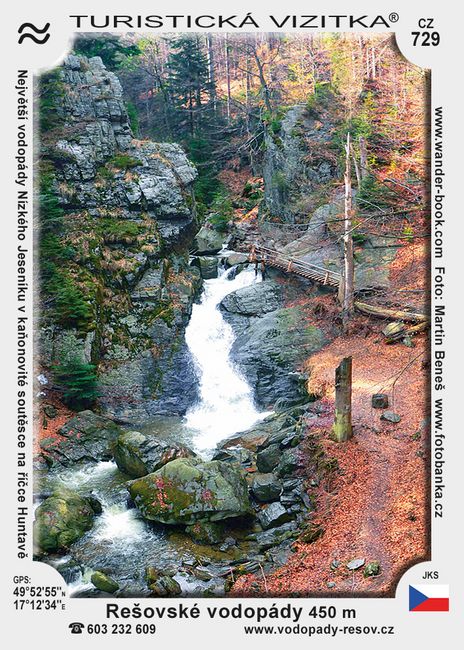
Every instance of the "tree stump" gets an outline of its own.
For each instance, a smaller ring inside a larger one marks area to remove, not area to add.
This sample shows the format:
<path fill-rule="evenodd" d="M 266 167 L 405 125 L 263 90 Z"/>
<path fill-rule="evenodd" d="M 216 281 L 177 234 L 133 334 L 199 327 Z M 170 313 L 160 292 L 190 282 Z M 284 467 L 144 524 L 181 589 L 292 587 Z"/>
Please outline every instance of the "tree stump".
<path fill-rule="evenodd" d="M 332 432 L 334 439 L 339 442 L 344 442 L 352 437 L 351 405 L 352 391 L 352 357 L 345 357 L 336 369 L 335 378 L 335 417 Z"/>

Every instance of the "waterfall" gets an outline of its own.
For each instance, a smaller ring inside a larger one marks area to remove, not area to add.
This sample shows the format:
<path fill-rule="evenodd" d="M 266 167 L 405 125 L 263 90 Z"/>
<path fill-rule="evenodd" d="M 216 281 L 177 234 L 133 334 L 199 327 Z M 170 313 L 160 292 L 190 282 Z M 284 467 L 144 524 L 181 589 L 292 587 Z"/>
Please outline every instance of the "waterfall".
<path fill-rule="evenodd" d="M 225 321 L 218 305 L 226 295 L 240 288 L 248 286 L 261 280 L 260 276 L 256 277 L 253 269 L 245 269 L 233 277 L 234 269 L 225 270 L 221 269 L 218 278 L 206 280 L 204 284 L 204 292 L 200 303 L 193 306 L 191 318 L 186 331 L 186 342 L 198 368 L 200 388 L 200 401 L 186 413 L 186 425 L 193 430 L 193 442 L 197 450 L 205 456 L 219 441 L 236 432 L 245 430 L 268 414 L 258 412 L 254 405 L 252 389 L 230 359 L 230 353 L 235 337 L 232 327 Z"/>
<path fill-rule="evenodd" d="M 183 559 L 191 555 L 191 541 L 180 536 L 168 535 L 163 526 L 145 520 L 138 509 L 128 506 L 127 477 L 119 471 L 114 461 L 102 461 L 65 469 L 56 467 L 47 474 L 45 491 L 64 485 L 85 496 L 91 493 L 101 504 L 102 512 L 95 520 L 93 527 L 72 545 L 72 553 L 61 557 L 50 558 L 49 563 L 60 571 L 68 583 L 70 596 L 85 597 L 96 595 L 90 579 L 94 570 L 103 566 L 129 594 L 149 595 L 144 572 L 139 569 L 146 566 L 155 566 L 162 570 L 174 571 L 174 578 L 181 585 L 183 596 L 204 592 L 205 588 L 217 589 L 219 595 L 223 595 L 223 584 L 214 578 L 206 582 L 185 572 L 182 566 Z M 201 302 L 193 306 L 191 319 L 186 331 L 187 344 L 198 368 L 200 401 L 187 412 L 183 422 L 165 423 L 161 417 L 152 424 L 155 435 L 176 436 L 195 448 L 205 458 L 210 457 L 219 441 L 234 433 L 245 430 L 267 415 L 258 411 L 253 404 L 253 390 L 230 359 L 230 353 L 235 337 L 232 327 L 225 321 L 219 308 L 219 303 L 227 294 L 261 280 L 252 269 L 246 269 L 234 276 L 234 268 L 227 271 L 221 270 L 218 278 L 205 281 Z"/>

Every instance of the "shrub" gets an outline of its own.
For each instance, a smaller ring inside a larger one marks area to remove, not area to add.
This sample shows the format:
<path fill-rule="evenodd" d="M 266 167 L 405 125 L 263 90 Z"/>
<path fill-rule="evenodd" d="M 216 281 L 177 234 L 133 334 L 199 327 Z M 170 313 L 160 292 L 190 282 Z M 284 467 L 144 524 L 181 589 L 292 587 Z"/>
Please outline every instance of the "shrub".
<path fill-rule="evenodd" d="M 54 294 L 54 309 L 57 320 L 63 327 L 75 327 L 79 329 L 85 329 L 91 320 L 92 316 L 92 309 L 79 288 L 70 277 L 61 272 L 55 273 L 55 280 L 50 287 Z"/>
<path fill-rule="evenodd" d="M 61 80 L 59 68 L 42 75 L 39 82 L 39 130 L 43 134 L 59 126 L 63 123 L 63 118 L 59 115 L 58 108 L 60 100 L 64 92 L 64 86 Z"/>
<path fill-rule="evenodd" d="M 39 205 L 40 221 L 42 232 L 60 232 L 62 228 L 64 215 L 64 211 L 59 202 L 58 197 L 53 187 L 54 176 L 51 174 L 43 174 L 41 177 L 39 193 Z"/>
<path fill-rule="evenodd" d="M 79 358 L 75 357 L 54 367 L 54 372 L 57 382 L 63 389 L 63 400 L 67 405 L 76 410 L 80 410 L 91 407 L 98 395 L 96 369 L 94 365 L 83 362 Z"/>
<path fill-rule="evenodd" d="M 414 233 L 413 228 L 409 225 L 405 225 L 403 229 L 403 235 L 409 243 L 412 243 L 414 239 Z"/>
<path fill-rule="evenodd" d="M 273 118 L 272 118 L 269 124 L 269 128 L 270 130 L 273 134 L 277 134 L 281 131 L 282 125 L 282 121 L 276 117 L 275 117 Z"/>
<path fill-rule="evenodd" d="M 129 155 L 120 153 L 122 154 L 117 154 L 107 162 L 112 166 L 126 171 L 135 167 L 140 166 L 143 164 L 140 160 Z"/>
<path fill-rule="evenodd" d="M 285 194 L 289 189 L 289 184 L 286 178 L 284 173 L 280 171 L 276 171 L 272 177 L 272 183 L 278 190 L 281 194 Z"/>
<path fill-rule="evenodd" d="M 106 181 L 111 181 L 114 177 L 115 175 L 113 171 L 104 165 L 103 165 L 98 168 L 97 173 L 100 178 Z"/>
<path fill-rule="evenodd" d="M 126 43 L 116 34 L 98 34 L 94 35 L 80 35 L 75 42 L 73 47 L 74 53 L 85 56 L 89 58 L 99 56 L 107 68 L 111 70 L 116 70 L 127 64 L 131 59 L 140 55 L 140 51 L 137 45 Z"/>
<path fill-rule="evenodd" d="M 390 207 L 392 202 L 395 198 L 391 191 L 383 184 L 376 179 L 374 175 L 369 174 L 362 181 L 358 192 L 356 196 L 356 202 L 359 203 L 362 208 L 368 210 L 377 207 L 381 209 L 385 209 Z"/>
<path fill-rule="evenodd" d="M 229 218 L 226 214 L 222 213 L 214 213 L 208 216 L 208 221 L 214 228 L 216 230 L 222 233 L 226 232 L 228 230 Z"/>
<path fill-rule="evenodd" d="M 212 212 L 208 217 L 208 222 L 217 230 L 223 233 L 227 231 L 229 223 L 234 218 L 234 208 L 231 199 L 223 192 L 219 192 L 214 199 L 211 206 Z"/>
<path fill-rule="evenodd" d="M 139 132 L 139 121 L 138 112 L 136 107 L 133 102 L 127 100 L 126 104 L 126 108 L 131 128 L 135 137 L 137 137 Z"/>
<path fill-rule="evenodd" d="M 306 109 L 309 116 L 318 119 L 320 111 L 327 108 L 331 99 L 333 98 L 333 90 L 331 85 L 329 82 L 319 81 L 315 83 L 314 93 L 309 96 L 306 105 Z"/>

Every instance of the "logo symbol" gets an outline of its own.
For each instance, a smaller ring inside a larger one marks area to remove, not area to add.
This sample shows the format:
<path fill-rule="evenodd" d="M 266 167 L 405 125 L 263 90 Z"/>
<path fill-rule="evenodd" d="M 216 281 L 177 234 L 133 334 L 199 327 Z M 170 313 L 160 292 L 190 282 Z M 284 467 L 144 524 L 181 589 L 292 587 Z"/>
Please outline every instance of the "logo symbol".
<path fill-rule="evenodd" d="M 50 33 L 47 33 L 50 27 L 50 23 L 46 23 L 44 27 L 40 29 L 31 23 L 27 22 L 22 24 L 18 29 L 18 33 L 21 34 L 17 42 L 20 44 L 28 37 L 36 43 L 41 45 L 46 43 L 50 37 Z M 28 28 L 37 34 L 45 34 L 42 39 L 37 38 L 35 35 L 27 31 L 25 33 L 21 33 L 27 28 Z"/>
<path fill-rule="evenodd" d="M 436 612 L 438 611 L 445 612 L 449 611 L 449 585 L 426 584 L 421 585 L 409 585 L 409 611 L 416 612 Z"/>
<path fill-rule="evenodd" d="M 68 627 L 70 628 L 72 634 L 82 634 L 82 631 L 85 626 L 82 623 L 78 622 L 73 622 L 75 623 L 71 623 Z"/>

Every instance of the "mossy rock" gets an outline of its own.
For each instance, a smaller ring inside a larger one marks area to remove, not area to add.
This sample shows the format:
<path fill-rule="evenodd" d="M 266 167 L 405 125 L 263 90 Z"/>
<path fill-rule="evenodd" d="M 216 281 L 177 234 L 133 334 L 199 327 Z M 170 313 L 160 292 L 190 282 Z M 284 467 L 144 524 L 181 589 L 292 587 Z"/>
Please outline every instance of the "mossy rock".
<path fill-rule="evenodd" d="M 380 563 L 377 561 L 372 561 L 367 564 L 364 569 L 364 577 L 373 577 L 379 575 L 381 571 Z"/>
<path fill-rule="evenodd" d="M 305 543 L 313 543 L 319 539 L 324 533 L 324 529 L 319 525 L 310 523 L 301 533 L 299 537 L 299 540 Z"/>
<path fill-rule="evenodd" d="M 91 581 L 94 586 L 99 590 L 108 593 L 113 593 L 120 588 L 118 583 L 104 573 L 99 571 L 95 571 L 91 576 Z"/>
<path fill-rule="evenodd" d="M 39 552 L 55 552 L 65 550 L 92 528 L 95 512 L 90 502 L 76 493 L 63 487 L 58 489 L 37 508 L 34 524 L 34 540 Z"/>
<path fill-rule="evenodd" d="M 190 457 L 194 457 L 195 453 L 185 446 L 176 444 L 171 444 L 161 441 L 152 435 L 148 435 L 135 431 L 121 433 L 113 447 L 113 453 L 114 459 L 119 469 L 133 478 L 138 478 L 151 473 L 159 469 L 167 463 L 177 458 Z"/>
<path fill-rule="evenodd" d="M 196 542 L 200 544 L 211 544 L 209 545 L 219 544 L 222 540 L 224 536 L 224 532 L 222 527 L 219 523 L 213 522 L 205 522 L 199 521 L 187 527 L 186 531 L 192 538 Z"/>
<path fill-rule="evenodd" d="M 197 234 L 194 241 L 194 245 L 196 252 L 202 255 L 208 254 L 212 255 L 219 252 L 222 248 L 226 236 L 214 229 L 203 226 Z"/>
<path fill-rule="evenodd" d="M 239 467 L 230 463 L 219 461 L 204 462 L 194 458 L 179 458 L 168 463 L 157 471 L 130 483 L 128 488 L 132 498 L 144 517 L 148 519 L 168 524 L 184 524 L 191 525 L 198 521 L 216 521 L 251 514 L 252 510 L 249 499 L 247 483 Z"/>
<path fill-rule="evenodd" d="M 164 575 L 160 575 L 154 583 L 150 584 L 149 586 L 152 592 L 157 596 L 164 597 L 177 596 L 181 594 L 182 590 L 178 582 L 171 577 Z"/>

